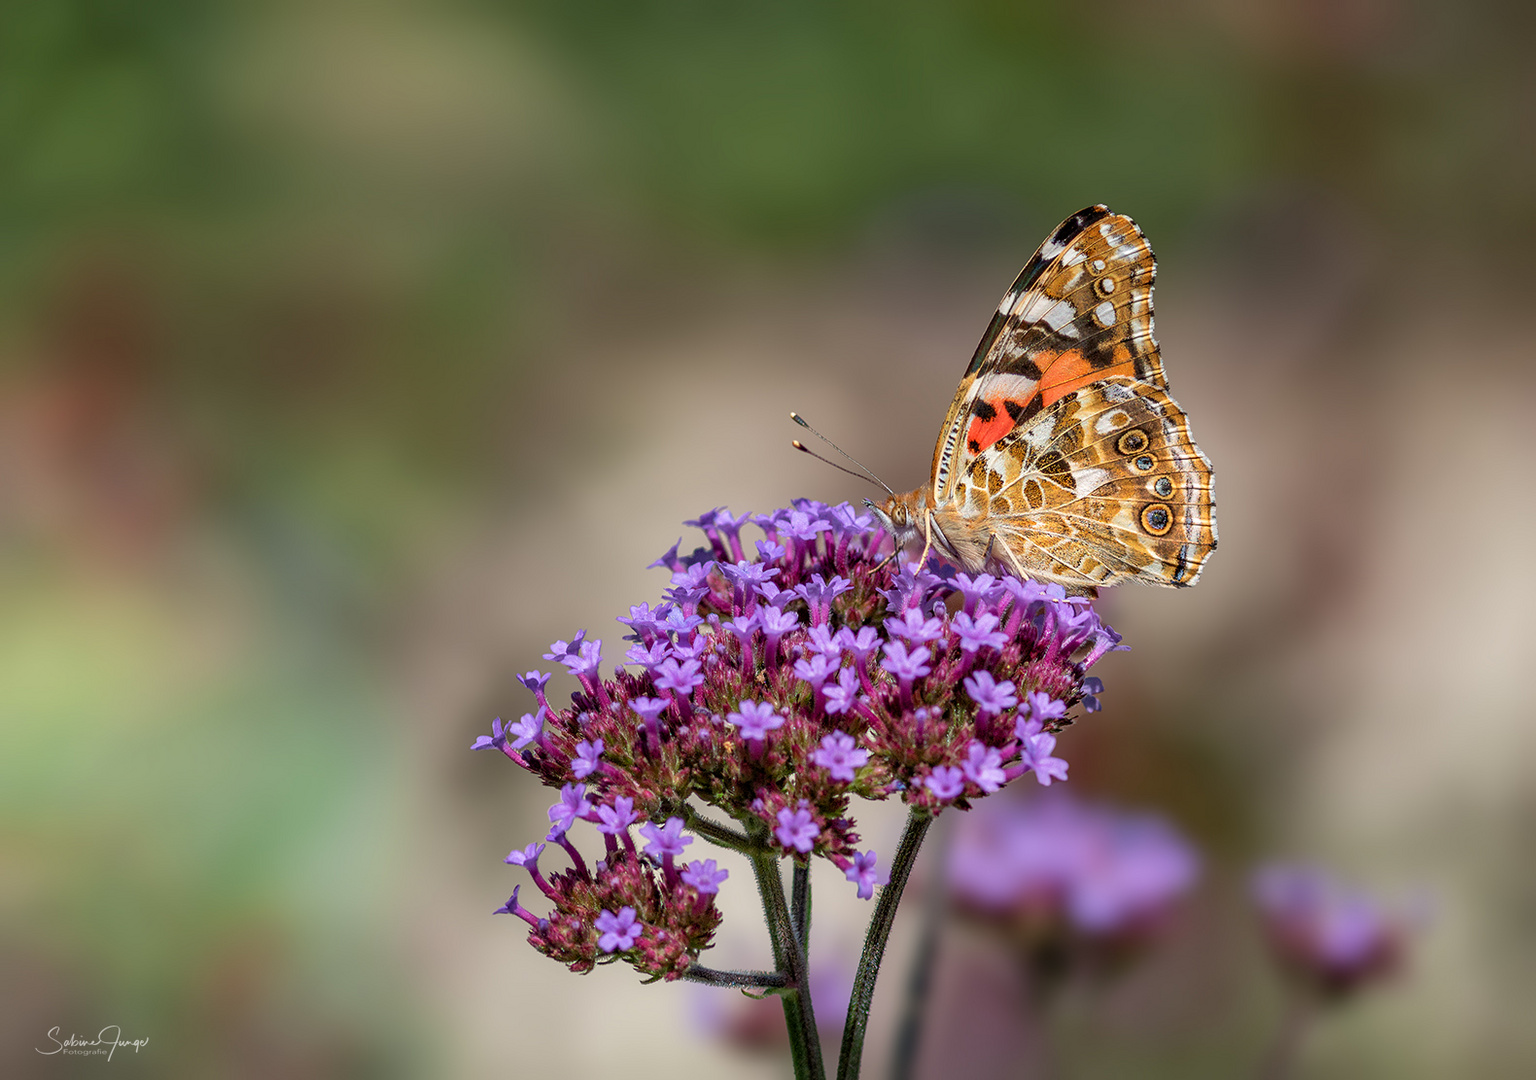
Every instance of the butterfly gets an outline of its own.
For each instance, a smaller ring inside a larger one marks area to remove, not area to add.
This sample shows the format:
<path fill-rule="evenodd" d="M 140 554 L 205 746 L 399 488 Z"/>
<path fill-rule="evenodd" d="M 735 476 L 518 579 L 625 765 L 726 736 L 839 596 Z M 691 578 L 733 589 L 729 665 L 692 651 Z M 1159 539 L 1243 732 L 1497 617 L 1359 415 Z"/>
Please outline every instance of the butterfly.
<path fill-rule="evenodd" d="M 902 548 L 918 538 L 973 574 L 995 564 L 1017 576 L 1059 583 L 1072 595 L 1096 596 L 1098 587 L 1130 581 L 1182 588 L 1195 583 L 1217 542 L 1210 461 L 1194 442 L 1184 413 L 1169 393 L 1153 331 L 1152 299 L 1156 265 L 1152 250 L 1134 220 L 1096 204 L 1064 220 L 1033 255 L 1003 298 L 955 393 L 934 451 L 930 484 L 868 505 Z"/>

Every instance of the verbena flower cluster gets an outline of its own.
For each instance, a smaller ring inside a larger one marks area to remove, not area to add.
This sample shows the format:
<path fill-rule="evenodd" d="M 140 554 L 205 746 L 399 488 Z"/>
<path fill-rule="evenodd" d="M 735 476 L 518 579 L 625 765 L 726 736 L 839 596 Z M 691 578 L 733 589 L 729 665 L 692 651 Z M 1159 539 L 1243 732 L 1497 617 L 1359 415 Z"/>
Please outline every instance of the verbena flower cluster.
<path fill-rule="evenodd" d="M 1158 816 L 1087 803 L 1055 793 L 1026 801 L 999 800 L 963 820 L 947 869 L 954 900 L 971 913 L 1006 924 L 1011 930 L 1032 938 L 1050 935 L 1124 939 L 1148 934 L 1159 926 L 1174 905 L 1196 884 L 1201 862 L 1195 849 L 1178 831 Z"/>
<path fill-rule="evenodd" d="M 651 977 L 678 978 L 709 943 L 720 918 L 714 898 L 726 873 L 711 859 L 684 861 L 694 833 L 747 839 L 754 849 L 800 860 L 819 855 L 837 865 L 865 899 L 885 878 L 874 851 L 861 851 L 849 800 L 899 798 L 930 813 L 968 804 L 1030 771 L 1045 785 L 1066 776 L 1067 764 L 1053 753 L 1074 705 L 1094 712 L 1102 685 L 1084 672 L 1121 640 L 1083 599 L 1067 598 L 1059 586 L 919 567 L 890 557 L 891 543 L 870 516 L 851 507 L 803 500 L 770 514 L 737 516 L 718 508 L 687 524 L 703 531 L 706 544 L 683 556 L 677 544 L 653 564 L 671 573 L 670 587 L 658 605 L 639 604 L 617 620 L 627 627 L 625 663 L 604 678 L 602 644 L 581 632 L 552 646 L 545 659 L 562 665 L 580 683 L 568 706 L 559 709 L 545 695 L 550 675 L 532 670 L 519 680 L 533 693 L 537 708 L 509 726 L 498 720 L 474 748 L 494 748 L 559 792 L 547 838 L 507 857 L 527 869 L 553 909 L 538 917 L 512 897 L 502 909 L 527 921 L 533 946 L 577 971 L 620 957 Z M 602 835 L 603 857 L 589 863 L 570 838 L 578 821 Z M 546 876 L 538 864 L 546 843 L 563 847 L 571 867 Z M 715 807 L 743 829 L 725 834 L 699 807 Z M 743 531 L 749 524 L 762 533 L 749 550 Z"/>
<path fill-rule="evenodd" d="M 1253 891 L 1273 953 L 1289 975 L 1323 996 L 1340 996 L 1395 972 L 1403 960 L 1410 932 L 1418 919 L 1405 912 L 1394 912 L 1370 894 L 1345 884 L 1315 866 L 1274 864 L 1261 868 L 1254 876 Z"/>

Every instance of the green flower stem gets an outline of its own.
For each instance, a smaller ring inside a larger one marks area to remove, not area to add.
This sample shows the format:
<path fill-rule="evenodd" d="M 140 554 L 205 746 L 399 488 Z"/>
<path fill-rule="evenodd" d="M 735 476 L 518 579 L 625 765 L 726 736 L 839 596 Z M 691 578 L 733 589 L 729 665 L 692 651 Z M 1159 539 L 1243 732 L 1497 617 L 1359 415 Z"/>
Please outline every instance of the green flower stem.
<path fill-rule="evenodd" d="M 947 895 L 942 880 L 934 879 L 926 895 L 916 951 L 909 973 L 903 1015 L 899 1024 L 894 1053 L 893 1080 L 909 1080 L 914 1074 L 922 1037 L 926 1010 L 946 907 Z M 940 868 L 946 864 L 949 841 L 955 822 L 936 824 L 930 855 L 931 861 Z"/>
<path fill-rule="evenodd" d="M 811 896 L 810 865 L 808 860 L 795 860 L 793 871 L 791 901 L 791 916 L 792 924 L 799 940 L 802 953 L 808 957 L 811 910 Z"/>
<path fill-rule="evenodd" d="M 837 1076 L 839 1080 L 854 1080 L 860 1075 L 861 1061 L 869 1013 L 879 969 L 901 897 L 920 848 L 933 817 L 927 810 L 912 808 L 891 869 L 889 884 L 882 887 L 869 928 L 856 976 L 844 1030 Z"/>
<path fill-rule="evenodd" d="M 807 977 L 806 956 L 792 922 L 776 854 L 765 851 L 752 855 L 752 863 L 763 905 L 777 969 L 786 978 L 785 989 L 779 992 L 782 1000 L 796 1080 L 824 1080 L 825 1072 Z"/>
<path fill-rule="evenodd" d="M 752 837 L 729 826 L 704 816 L 685 803 L 680 807 L 686 823 L 690 829 L 719 846 L 745 854 L 752 855 L 763 849 L 764 845 L 755 842 Z"/>
<path fill-rule="evenodd" d="M 718 987 L 753 989 L 773 989 L 785 987 L 788 979 L 780 972 L 726 970 L 714 969 L 694 962 L 682 976 L 683 980 Z"/>

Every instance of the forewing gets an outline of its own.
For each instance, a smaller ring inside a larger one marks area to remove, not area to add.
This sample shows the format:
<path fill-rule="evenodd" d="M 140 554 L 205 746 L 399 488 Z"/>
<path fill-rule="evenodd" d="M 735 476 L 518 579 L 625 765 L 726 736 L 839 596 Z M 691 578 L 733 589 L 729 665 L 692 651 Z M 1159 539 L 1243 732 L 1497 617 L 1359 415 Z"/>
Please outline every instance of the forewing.
<path fill-rule="evenodd" d="M 1129 376 L 1155 387 L 1166 387 L 1153 330 L 1152 298 L 1156 269 L 1153 252 L 1135 222 L 1098 204 L 1080 211 L 1062 223 L 1031 258 L 1003 298 L 957 390 L 935 450 L 932 473 L 934 495 L 941 504 L 954 495 L 954 484 L 974 459 L 1015 429 L 1079 388 L 1111 376 Z"/>
<path fill-rule="evenodd" d="M 1194 584 L 1217 543 L 1211 464 L 1191 438 L 1186 416 L 1163 387 L 1117 374 L 1072 391 L 974 457 L 959 483 L 955 508 L 973 532 L 984 532 L 994 554 L 1018 574 L 1084 588 L 1130 581 L 1180 587 Z"/>

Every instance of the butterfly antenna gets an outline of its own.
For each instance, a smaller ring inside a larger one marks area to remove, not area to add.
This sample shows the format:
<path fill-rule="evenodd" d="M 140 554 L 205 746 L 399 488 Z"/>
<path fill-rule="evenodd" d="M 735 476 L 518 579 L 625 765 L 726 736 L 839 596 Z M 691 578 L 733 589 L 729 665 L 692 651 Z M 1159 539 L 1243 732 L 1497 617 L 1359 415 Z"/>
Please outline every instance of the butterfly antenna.
<path fill-rule="evenodd" d="M 871 470 L 819 432 L 797 413 L 792 411 L 789 415 L 793 421 L 810 432 L 838 453 L 858 467 L 861 473 L 856 473 L 812 451 L 797 439 L 791 443 L 794 447 L 846 473 L 874 482 L 889 494 L 894 495 L 894 491 Z"/>

